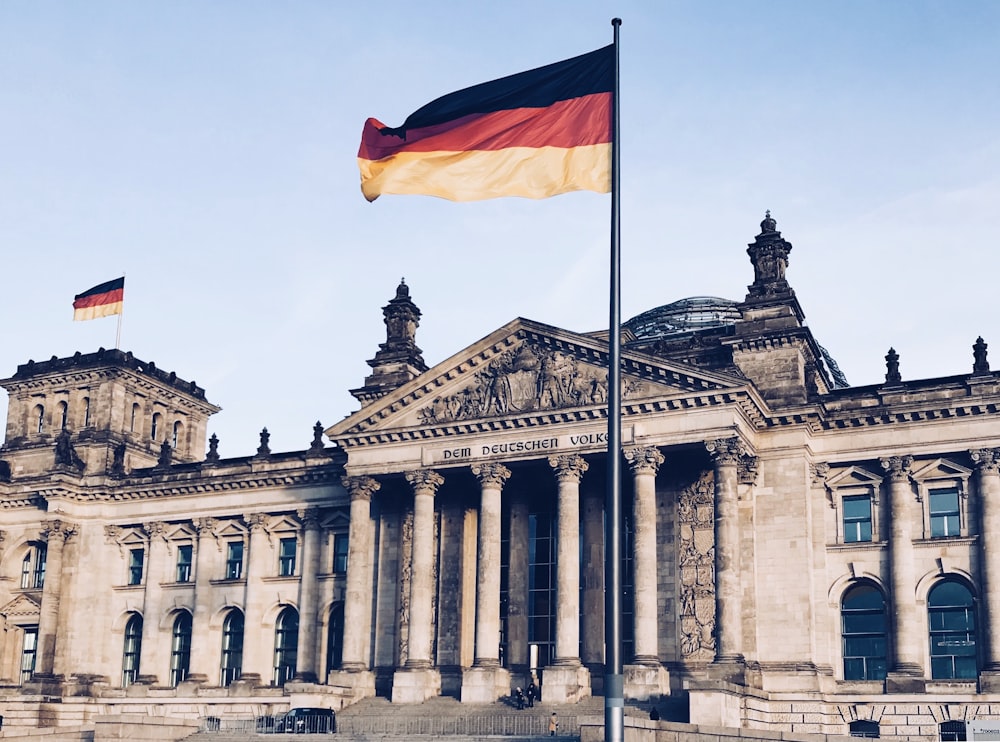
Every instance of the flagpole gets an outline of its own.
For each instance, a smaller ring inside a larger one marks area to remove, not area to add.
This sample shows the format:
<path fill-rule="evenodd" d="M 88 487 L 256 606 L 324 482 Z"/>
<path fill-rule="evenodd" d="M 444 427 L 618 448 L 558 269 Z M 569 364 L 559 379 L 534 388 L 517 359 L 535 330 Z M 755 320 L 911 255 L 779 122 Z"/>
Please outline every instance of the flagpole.
<path fill-rule="evenodd" d="M 609 356 L 608 432 L 605 539 L 605 675 L 604 686 L 605 708 L 605 742 L 624 742 L 624 709 L 621 610 L 622 578 L 621 574 L 622 528 L 621 483 L 621 352 L 620 313 L 620 157 L 619 76 L 619 29 L 622 22 L 620 18 L 613 18 L 614 54 L 614 78 L 612 98 L 611 209 Z"/>
<path fill-rule="evenodd" d="M 121 310 L 118 314 L 115 348 L 116 350 L 120 350 L 120 341 L 124 310 L 124 289 L 123 287 L 122 305 Z M 125 272 L 123 272 L 122 278 L 124 283 Z"/>

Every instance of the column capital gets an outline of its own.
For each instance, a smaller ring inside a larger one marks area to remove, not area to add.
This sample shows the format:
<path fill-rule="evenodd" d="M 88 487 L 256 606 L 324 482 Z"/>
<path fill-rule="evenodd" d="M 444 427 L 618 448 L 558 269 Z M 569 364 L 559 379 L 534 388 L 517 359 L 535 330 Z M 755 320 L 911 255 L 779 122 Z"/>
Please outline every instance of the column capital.
<path fill-rule="evenodd" d="M 632 471 L 633 474 L 650 474 L 655 475 L 665 460 L 664 455 L 655 447 L 642 447 L 637 446 L 624 449 L 623 454 Z"/>
<path fill-rule="evenodd" d="M 422 470 L 415 470 L 404 473 L 405 480 L 411 485 L 415 495 L 421 494 L 434 496 L 440 486 L 444 483 L 444 479 L 438 472 L 428 469 Z"/>
<path fill-rule="evenodd" d="M 827 478 L 829 476 L 830 468 L 830 464 L 823 462 L 809 463 L 809 470 L 813 485 L 817 487 L 825 487 Z"/>
<path fill-rule="evenodd" d="M 589 465 L 581 456 L 569 454 L 549 457 L 548 462 L 555 472 L 557 479 L 561 482 L 572 482 L 579 483 L 583 475 L 589 468 Z"/>
<path fill-rule="evenodd" d="M 349 494 L 352 501 L 357 500 L 365 500 L 370 501 L 373 494 L 380 489 L 381 485 L 378 481 L 370 477 L 364 476 L 349 476 L 342 478 L 342 484 Z"/>
<path fill-rule="evenodd" d="M 494 463 L 489 463 L 485 464 L 472 466 L 472 473 L 476 476 L 483 487 L 489 487 L 502 488 L 511 475 L 511 471 L 502 464 Z"/>
<path fill-rule="evenodd" d="M 884 457 L 880 459 L 880 465 L 886 471 L 886 475 L 891 482 L 906 482 L 909 476 L 909 472 L 913 462 L 913 457 L 909 455 L 901 456 Z"/>
<path fill-rule="evenodd" d="M 41 522 L 40 536 L 50 542 L 54 541 L 61 538 L 63 542 L 67 541 L 78 533 L 78 525 L 57 519 L 47 520 Z"/>
<path fill-rule="evenodd" d="M 994 474 L 1000 472 L 1000 449 L 974 449 L 969 451 L 970 458 L 981 473 Z"/>
<path fill-rule="evenodd" d="M 243 515 L 243 520 L 251 532 L 262 532 L 266 531 L 266 525 L 268 518 L 267 514 L 263 513 L 251 513 Z"/>
<path fill-rule="evenodd" d="M 740 457 L 746 453 L 746 448 L 741 439 L 737 436 L 727 438 L 711 440 L 703 442 L 707 451 L 717 465 L 737 465 Z"/>
<path fill-rule="evenodd" d="M 142 529 L 150 539 L 159 538 L 165 541 L 167 540 L 167 524 L 163 521 L 152 521 L 147 523 L 142 524 Z"/>
<path fill-rule="evenodd" d="M 214 518 L 206 517 L 204 518 L 196 518 L 192 519 L 192 524 L 199 537 L 213 536 L 218 521 Z"/>
<path fill-rule="evenodd" d="M 305 507 L 297 510 L 296 515 L 306 530 L 317 529 L 319 526 L 319 518 L 320 512 L 318 507 Z"/>
<path fill-rule="evenodd" d="M 738 479 L 741 484 L 754 485 L 757 480 L 759 472 L 759 457 L 753 455 L 748 453 L 745 453 L 738 458 Z"/>

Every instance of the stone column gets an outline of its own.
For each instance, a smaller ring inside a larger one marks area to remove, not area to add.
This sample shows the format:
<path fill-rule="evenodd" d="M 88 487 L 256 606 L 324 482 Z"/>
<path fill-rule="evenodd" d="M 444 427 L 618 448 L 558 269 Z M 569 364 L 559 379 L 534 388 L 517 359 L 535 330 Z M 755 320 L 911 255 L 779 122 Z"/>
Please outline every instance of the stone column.
<path fill-rule="evenodd" d="M 149 539 L 143 609 L 143 625 L 140 663 L 141 671 L 140 679 L 142 683 L 157 685 L 165 681 L 169 665 L 170 633 L 164 638 L 160 636 L 161 609 L 163 593 L 160 584 L 164 577 L 168 556 L 166 537 L 166 523 L 162 521 L 154 521 L 142 525 Z"/>
<path fill-rule="evenodd" d="M 516 493 L 510 499 L 509 510 L 507 634 L 507 652 L 505 666 L 511 671 L 513 684 L 526 689 L 531 679 L 528 637 L 529 565 L 529 508 L 525 498 Z"/>
<path fill-rule="evenodd" d="M 706 442 L 706 447 L 713 460 L 715 485 L 714 490 L 715 522 L 714 526 L 716 589 L 716 652 L 714 663 L 723 666 L 722 676 L 727 676 L 733 665 L 742 665 L 741 565 L 740 552 L 740 534 L 737 483 L 739 457 L 744 454 L 744 447 L 738 436 Z"/>
<path fill-rule="evenodd" d="M 558 482 L 557 515 L 556 590 L 556 638 L 554 663 L 544 670 L 544 697 L 548 703 L 574 703 L 590 694 L 590 673 L 581 663 L 579 655 L 580 637 L 579 629 L 580 621 L 580 481 L 589 464 L 579 455 L 550 456 L 549 463 L 555 472 Z"/>
<path fill-rule="evenodd" d="M 920 620 L 915 598 L 916 575 L 912 542 L 914 493 L 909 474 L 913 461 L 912 456 L 895 456 L 879 460 L 886 473 L 885 481 L 889 491 L 889 516 L 890 525 L 889 548 L 891 628 L 893 638 L 891 662 L 886 680 L 886 692 L 923 692 L 925 686 L 921 659 L 925 654 L 927 639 L 921 628 L 924 622 Z"/>
<path fill-rule="evenodd" d="M 55 658 L 58 642 L 63 569 L 63 555 L 66 542 L 78 532 L 76 525 L 55 519 L 43 521 L 40 536 L 47 540 L 45 578 L 42 595 L 42 604 L 39 611 L 38 642 L 35 676 L 39 676 L 42 681 L 62 680 L 54 677 Z"/>
<path fill-rule="evenodd" d="M 583 588 L 582 601 L 583 635 L 581 659 L 591 672 L 591 683 L 593 692 L 599 692 L 603 689 L 604 661 L 604 524 L 603 518 L 604 494 L 603 483 L 601 488 L 592 486 L 585 488 L 582 495 L 583 527 L 583 555 L 582 576 Z"/>
<path fill-rule="evenodd" d="M 320 659 L 317 638 L 317 626 L 319 622 L 317 614 L 318 596 L 316 576 L 319 570 L 319 533 L 318 510 L 314 508 L 306 508 L 299 511 L 298 515 L 303 525 L 302 561 L 300 574 L 298 603 L 300 612 L 297 651 L 297 669 L 294 680 L 297 682 L 318 683 L 317 667 Z"/>
<path fill-rule="evenodd" d="M 216 519 L 207 517 L 193 519 L 192 524 L 198 535 L 195 565 L 195 585 L 193 605 L 190 669 L 187 681 L 206 683 L 212 666 L 212 657 L 217 655 L 210 646 L 209 626 L 211 611 L 212 576 L 211 567 L 211 548 L 217 548 L 215 537 Z"/>
<path fill-rule="evenodd" d="M 489 463 L 471 467 L 473 474 L 478 478 L 481 488 L 478 553 L 476 637 L 474 666 L 463 674 L 461 701 L 466 702 L 490 703 L 510 693 L 510 676 L 507 670 L 500 667 L 499 656 L 501 534 L 501 490 L 512 472 L 501 464 Z"/>
<path fill-rule="evenodd" d="M 441 688 L 440 672 L 433 667 L 432 648 L 434 581 L 434 496 L 444 479 L 433 470 L 419 470 L 406 473 L 405 478 L 414 490 L 414 500 L 407 658 L 403 667 L 393 675 L 392 702 L 417 703 L 440 694 Z"/>
<path fill-rule="evenodd" d="M 269 517 L 263 513 L 252 513 L 242 516 L 249 530 L 249 550 L 245 599 L 245 634 L 240 681 L 250 685 L 266 685 L 271 676 L 273 638 L 263 632 L 263 623 L 268 603 L 272 596 L 268 595 L 263 578 L 268 575 L 270 549 L 266 525 Z"/>
<path fill-rule="evenodd" d="M 352 688 L 357 699 L 375 695 L 374 674 L 370 671 L 373 574 L 373 552 L 375 528 L 371 513 L 372 495 L 382 487 L 375 479 L 368 477 L 345 477 L 342 483 L 351 498 L 348 553 L 344 615 L 344 631 L 341 669 L 330 674 L 329 684 Z"/>
<path fill-rule="evenodd" d="M 622 451 L 632 472 L 634 485 L 632 522 L 633 526 L 633 568 L 634 608 L 633 612 L 634 654 L 631 662 L 624 667 L 625 697 L 640 700 L 645 700 L 669 694 L 669 674 L 660 664 L 658 641 L 660 614 L 658 599 L 657 517 L 655 481 L 656 474 L 665 457 L 656 447 L 632 447 Z"/>
<path fill-rule="evenodd" d="M 975 465 L 977 490 L 980 507 L 980 522 L 978 531 L 980 555 L 980 583 L 982 587 L 979 622 L 985 628 L 983 639 L 984 648 L 983 655 L 984 666 L 980 676 L 981 692 L 1000 692 L 1000 551 L 987 545 L 988 539 L 987 535 L 1000 533 L 1000 449 L 978 449 L 970 451 L 970 456 Z"/>

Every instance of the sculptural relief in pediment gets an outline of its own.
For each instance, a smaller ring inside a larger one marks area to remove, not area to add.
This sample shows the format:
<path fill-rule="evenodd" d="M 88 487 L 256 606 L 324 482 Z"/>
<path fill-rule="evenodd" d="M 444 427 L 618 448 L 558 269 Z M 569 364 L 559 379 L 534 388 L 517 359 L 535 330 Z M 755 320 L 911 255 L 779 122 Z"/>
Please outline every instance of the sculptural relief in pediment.
<path fill-rule="evenodd" d="M 420 411 L 421 424 L 435 424 L 500 416 L 522 414 L 566 408 L 606 404 L 608 395 L 608 370 L 581 361 L 572 354 L 525 343 L 493 358 L 487 366 L 474 374 L 472 382 L 454 393 L 435 398 L 431 404 Z M 623 381 L 623 397 L 627 399 L 645 396 L 654 391 L 645 381 L 625 377 Z"/>

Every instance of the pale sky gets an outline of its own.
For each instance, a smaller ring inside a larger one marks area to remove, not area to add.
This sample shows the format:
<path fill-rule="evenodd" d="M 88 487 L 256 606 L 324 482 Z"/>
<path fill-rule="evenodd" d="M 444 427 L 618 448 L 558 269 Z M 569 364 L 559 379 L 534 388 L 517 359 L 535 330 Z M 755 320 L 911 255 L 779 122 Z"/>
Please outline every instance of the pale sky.
<path fill-rule="evenodd" d="M 0 1 L 0 245 L 4 259 L 0 376 L 11 376 L 19 363 L 115 346 L 115 318 L 73 323 L 72 296 L 126 272 L 123 349 L 206 388 L 208 399 L 224 409 L 209 422 L 224 456 L 251 455 L 266 425 L 274 451 L 305 449 L 317 419 L 327 427 L 360 407 L 347 390 L 361 386 L 385 332 L 381 311 L 403 276 L 423 314 L 416 340 L 431 367 L 518 316 L 580 332 L 608 327 L 609 196 L 581 192 L 539 201 L 511 199 L 459 204 L 421 196 L 385 196 L 369 205 L 360 194 L 356 157 L 363 121 L 372 115 L 391 126 L 441 94 L 596 49 L 612 41 L 611 17 L 622 17 L 622 318 L 686 297 L 708 295 L 742 300 L 754 275 L 745 251 L 768 208 L 793 248 L 787 274 L 814 333 L 856 387 L 883 381 L 887 348 L 896 347 L 904 380 L 969 373 L 977 335 L 991 344 L 993 368 L 1000 368 L 1000 317 L 994 306 L 1000 256 L 1000 3 L 987 0 L 902 0 L 562 2 L 406 2 L 7 0 Z"/>

